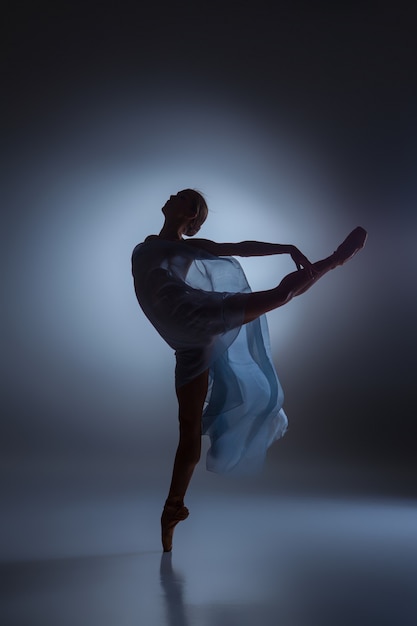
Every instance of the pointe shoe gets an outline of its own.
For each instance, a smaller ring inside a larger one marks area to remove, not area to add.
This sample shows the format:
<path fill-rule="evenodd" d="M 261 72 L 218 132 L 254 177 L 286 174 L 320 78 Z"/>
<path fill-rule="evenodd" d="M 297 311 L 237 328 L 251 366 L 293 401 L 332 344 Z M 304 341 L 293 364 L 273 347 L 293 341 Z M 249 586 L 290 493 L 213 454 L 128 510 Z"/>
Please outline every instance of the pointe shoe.
<path fill-rule="evenodd" d="M 181 521 L 185 520 L 189 515 L 189 510 L 181 504 L 165 504 L 161 518 L 161 537 L 164 552 L 170 552 L 172 549 L 172 542 L 175 526 Z"/>
<path fill-rule="evenodd" d="M 367 231 L 361 227 L 358 226 L 351 232 L 333 254 L 335 262 L 335 267 L 342 265 L 350 259 L 360 250 L 364 247 L 367 239 Z"/>

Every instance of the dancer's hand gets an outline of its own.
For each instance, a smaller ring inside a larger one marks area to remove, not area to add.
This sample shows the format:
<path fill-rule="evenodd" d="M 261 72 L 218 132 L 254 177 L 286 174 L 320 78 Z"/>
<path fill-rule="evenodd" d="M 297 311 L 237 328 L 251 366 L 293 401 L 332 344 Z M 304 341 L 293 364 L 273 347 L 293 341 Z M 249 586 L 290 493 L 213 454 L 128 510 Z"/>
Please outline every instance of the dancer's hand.
<path fill-rule="evenodd" d="M 305 255 L 301 253 L 301 252 L 296 246 L 291 246 L 290 250 L 290 254 L 295 264 L 296 264 L 297 270 L 305 269 L 311 277 L 314 277 L 317 272 L 316 271 L 313 264 L 309 261 Z"/>

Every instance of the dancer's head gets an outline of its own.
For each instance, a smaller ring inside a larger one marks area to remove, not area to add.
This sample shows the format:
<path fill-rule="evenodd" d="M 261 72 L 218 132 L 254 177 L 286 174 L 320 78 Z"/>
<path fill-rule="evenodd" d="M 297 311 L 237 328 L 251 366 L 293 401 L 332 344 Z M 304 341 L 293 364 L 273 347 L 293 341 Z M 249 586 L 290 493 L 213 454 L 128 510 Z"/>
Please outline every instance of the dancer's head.
<path fill-rule="evenodd" d="M 174 196 L 170 196 L 170 198 L 164 206 L 162 210 L 167 219 L 171 208 L 176 214 L 177 217 L 180 212 L 180 216 L 188 221 L 187 228 L 183 233 L 187 236 L 193 236 L 198 232 L 206 219 L 208 214 L 208 209 L 206 201 L 201 193 L 193 189 L 185 189 L 180 191 Z"/>
<path fill-rule="evenodd" d="M 196 234 L 200 229 L 202 225 L 205 221 L 207 217 L 208 213 L 208 207 L 204 197 L 201 193 L 193 189 L 187 189 L 182 192 L 178 192 L 181 194 L 186 193 L 191 199 L 196 212 L 194 219 L 190 223 L 188 228 L 185 234 L 188 236 L 192 236 Z"/>

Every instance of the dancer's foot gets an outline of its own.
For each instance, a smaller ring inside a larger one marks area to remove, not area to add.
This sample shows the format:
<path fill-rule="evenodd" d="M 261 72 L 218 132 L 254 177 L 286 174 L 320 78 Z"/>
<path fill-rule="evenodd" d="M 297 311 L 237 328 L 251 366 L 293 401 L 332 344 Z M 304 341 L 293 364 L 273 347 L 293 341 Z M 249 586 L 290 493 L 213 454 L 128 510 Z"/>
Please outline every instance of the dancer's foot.
<path fill-rule="evenodd" d="M 347 237 L 332 255 L 335 263 L 334 267 L 342 265 L 356 254 L 360 250 L 364 247 L 367 237 L 367 231 L 361 227 L 356 227 Z"/>
<path fill-rule="evenodd" d="M 189 511 L 182 503 L 176 504 L 172 504 L 166 503 L 161 517 L 161 537 L 164 552 L 170 552 L 172 549 L 172 542 L 174 530 L 177 523 L 186 519 L 189 515 Z"/>

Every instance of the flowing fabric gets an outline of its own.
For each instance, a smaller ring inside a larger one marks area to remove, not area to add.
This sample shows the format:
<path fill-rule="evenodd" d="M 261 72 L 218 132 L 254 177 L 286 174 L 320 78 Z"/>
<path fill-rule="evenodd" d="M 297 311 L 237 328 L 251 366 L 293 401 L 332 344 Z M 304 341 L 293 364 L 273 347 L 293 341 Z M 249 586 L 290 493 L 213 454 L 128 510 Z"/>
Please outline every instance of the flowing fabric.
<path fill-rule="evenodd" d="M 273 365 L 266 316 L 243 325 L 244 310 L 237 308 L 232 295 L 236 293 L 251 293 L 250 288 L 242 268 L 234 257 L 218 257 L 183 242 L 170 242 L 154 236 L 135 247 L 132 256 L 132 270 L 136 295 L 142 310 L 162 337 L 175 351 L 176 361 L 175 382 L 177 388 L 189 382 L 204 371 L 209 369 L 209 386 L 202 418 L 202 432 L 210 437 L 211 446 L 207 454 L 206 469 L 217 473 L 250 474 L 260 471 L 264 462 L 267 448 L 286 432 L 287 418 L 282 408 L 284 395 Z"/>

